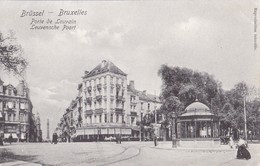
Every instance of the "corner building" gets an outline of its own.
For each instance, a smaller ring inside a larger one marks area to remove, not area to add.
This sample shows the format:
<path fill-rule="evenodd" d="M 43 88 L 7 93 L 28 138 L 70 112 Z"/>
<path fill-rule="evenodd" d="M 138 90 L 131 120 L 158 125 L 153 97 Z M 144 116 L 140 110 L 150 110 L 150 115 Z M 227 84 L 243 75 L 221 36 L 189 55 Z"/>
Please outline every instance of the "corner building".
<path fill-rule="evenodd" d="M 73 118 L 76 123 L 76 135 L 79 140 L 103 140 L 111 136 L 115 136 L 120 134 L 122 136 L 133 136 L 138 137 L 138 134 L 133 134 L 133 131 L 138 131 L 138 127 L 136 125 L 137 120 L 141 120 L 142 113 L 137 108 L 138 103 L 133 104 L 132 100 L 133 96 L 131 92 L 128 92 L 129 87 L 127 84 L 127 74 L 126 74 L 116 66 L 112 62 L 104 60 L 92 70 L 90 72 L 86 71 L 83 77 L 83 82 L 78 86 L 77 107 L 79 109 L 74 109 Z M 79 125 L 78 119 L 82 114 L 82 125 Z M 157 100 L 158 104 L 160 102 Z"/>
<path fill-rule="evenodd" d="M 32 111 L 33 107 L 31 100 L 30 101 L 29 89 L 23 80 L 15 88 L 12 84 L 4 85 L 4 83 L 0 78 L 0 136 L 5 139 L 8 139 L 11 134 L 13 138 L 13 140 L 18 141 L 29 141 L 33 139 L 32 137 L 34 133 L 33 132 L 32 124 L 31 121 L 33 115 Z"/>

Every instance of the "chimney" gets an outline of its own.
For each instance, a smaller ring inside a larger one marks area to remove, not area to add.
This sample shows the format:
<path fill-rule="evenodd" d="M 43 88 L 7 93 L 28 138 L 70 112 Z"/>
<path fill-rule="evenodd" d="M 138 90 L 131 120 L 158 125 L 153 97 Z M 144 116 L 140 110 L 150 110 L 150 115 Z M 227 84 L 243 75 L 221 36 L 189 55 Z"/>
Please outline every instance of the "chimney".
<path fill-rule="evenodd" d="M 3 83 L 4 83 L 1 79 L 0 77 L 0 94 L 3 93 Z"/>
<path fill-rule="evenodd" d="M 106 62 L 106 60 L 102 60 L 101 67 L 102 68 L 105 66 Z"/>
<path fill-rule="evenodd" d="M 85 73 L 85 76 L 90 72 L 88 71 L 83 72 Z"/>
<path fill-rule="evenodd" d="M 135 89 L 134 82 L 132 79 L 129 84 L 129 85 L 131 89 Z"/>
<path fill-rule="evenodd" d="M 24 96 L 25 94 L 25 90 L 26 90 L 24 81 L 22 80 L 21 80 L 18 85 L 17 90 L 17 94 L 20 96 Z"/>
<path fill-rule="evenodd" d="M 143 94 L 146 95 L 146 90 L 143 90 Z"/>

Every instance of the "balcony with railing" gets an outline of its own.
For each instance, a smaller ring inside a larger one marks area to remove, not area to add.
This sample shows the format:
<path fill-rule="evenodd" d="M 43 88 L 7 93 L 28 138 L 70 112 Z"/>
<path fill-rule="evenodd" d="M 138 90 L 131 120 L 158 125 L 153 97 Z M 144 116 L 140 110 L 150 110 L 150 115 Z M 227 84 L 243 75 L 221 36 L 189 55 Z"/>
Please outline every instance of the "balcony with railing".
<path fill-rule="evenodd" d="M 97 83 L 97 89 L 100 91 L 102 87 L 103 86 L 99 83 L 98 85 Z"/>
<path fill-rule="evenodd" d="M 110 87 L 113 88 L 114 87 L 114 83 L 112 82 L 110 82 Z"/>
<path fill-rule="evenodd" d="M 110 98 L 110 100 L 114 100 L 115 98 L 116 97 L 111 95 Z"/>
<path fill-rule="evenodd" d="M 96 97 L 96 101 L 101 102 L 102 100 L 102 95 L 97 95 Z"/>
<path fill-rule="evenodd" d="M 130 116 L 137 116 L 137 112 L 135 111 L 130 111 Z"/>
<path fill-rule="evenodd" d="M 92 97 L 88 97 L 87 99 L 86 97 L 86 103 L 90 105 L 91 105 L 92 101 Z"/>
<path fill-rule="evenodd" d="M 88 92 L 91 92 L 92 88 L 91 86 L 88 86 L 87 89 Z"/>
<path fill-rule="evenodd" d="M 125 101 L 125 98 L 122 96 L 116 96 L 116 100 L 119 101 Z"/>
<path fill-rule="evenodd" d="M 103 108 L 99 108 L 95 109 L 95 114 L 102 114 L 104 110 Z"/>
<path fill-rule="evenodd" d="M 116 83 L 118 84 L 116 84 L 116 89 L 119 90 L 121 89 L 121 84 Z"/>
<path fill-rule="evenodd" d="M 85 116 L 92 115 L 93 114 L 93 110 L 91 108 L 90 110 L 86 110 L 85 112 Z"/>
<path fill-rule="evenodd" d="M 124 112 L 125 111 L 121 108 L 115 108 L 115 113 L 118 114 L 123 114 Z"/>
<path fill-rule="evenodd" d="M 82 111 L 82 107 L 78 107 L 78 112 L 81 112 Z"/>
<path fill-rule="evenodd" d="M 137 103 L 137 101 L 135 100 L 131 100 L 130 103 L 132 105 L 136 105 Z"/>

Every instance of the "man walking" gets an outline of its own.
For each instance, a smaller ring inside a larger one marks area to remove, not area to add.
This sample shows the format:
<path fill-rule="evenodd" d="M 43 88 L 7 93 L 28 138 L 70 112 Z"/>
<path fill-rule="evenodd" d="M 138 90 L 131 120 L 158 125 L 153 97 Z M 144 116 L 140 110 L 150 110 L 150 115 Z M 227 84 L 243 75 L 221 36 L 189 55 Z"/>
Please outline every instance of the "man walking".
<path fill-rule="evenodd" d="M 10 145 L 12 141 L 12 134 L 10 134 L 9 139 Z"/>
<path fill-rule="evenodd" d="M 155 133 L 154 135 L 154 145 L 156 148 L 157 144 L 157 137 Z"/>

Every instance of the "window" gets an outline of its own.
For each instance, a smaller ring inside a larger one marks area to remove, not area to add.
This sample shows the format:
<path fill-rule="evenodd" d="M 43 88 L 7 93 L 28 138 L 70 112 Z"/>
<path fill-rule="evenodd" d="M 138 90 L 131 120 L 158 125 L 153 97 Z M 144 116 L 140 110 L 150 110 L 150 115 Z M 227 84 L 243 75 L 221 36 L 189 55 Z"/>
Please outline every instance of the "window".
<path fill-rule="evenodd" d="M 101 124 L 102 120 L 102 115 L 99 115 L 99 121 Z"/>
<path fill-rule="evenodd" d="M 107 114 L 105 114 L 105 118 L 104 119 L 106 124 L 107 120 Z"/>
<path fill-rule="evenodd" d="M 116 118 L 116 122 L 119 122 L 119 115 L 117 113 Z"/>
<path fill-rule="evenodd" d="M 113 114 L 111 114 L 110 118 L 110 122 L 113 122 Z"/>
<path fill-rule="evenodd" d="M 94 115 L 94 123 L 96 123 L 96 115 Z"/>
<path fill-rule="evenodd" d="M 90 123 L 92 123 L 92 116 L 88 117 L 90 118 Z"/>
<path fill-rule="evenodd" d="M 148 110 L 150 110 L 150 103 L 148 103 Z"/>
<path fill-rule="evenodd" d="M 13 121 L 16 121 L 16 114 L 13 114 Z"/>
<path fill-rule="evenodd" d="M 110 94 L 113 94 L 113 87 L 111 87 L 110 90 Z"/>
<path fill-rule="evenodd" d="M 141 102 L 141 110 L 143 110 L 143 102 Z"/>
<path fill-rule="evenodd" d="M 12 107 L 16 108 L 16 102 L 14 102 L 14 106 Z"/>
<path fill-rule="evenodd" d="M 6 108 L 6 101 L 3 101 L 3 108 Z"/>
<path fill-rule="evenodd" d="M 122 123 L 126 122 L 124 120 L 124 115 L 122 115 Z"/>
<path fill-rule="evenodd" d="M 143 119 L 143 113 L 141 113 L 141 122 Z"/>
<path fill-rule="evenodd" d="M 133 124 L 135 120 L 135 117 L 131 117 L 131 124 Z"/>
<path fill-rule="evenodd" d="M 8 121 L 11 121 L 11 114 L 8 114 Z"/>
<path fill-rule="evenodd" d="M 8 95 L 11 95 L 11 89 L 8 89 Z"/>

